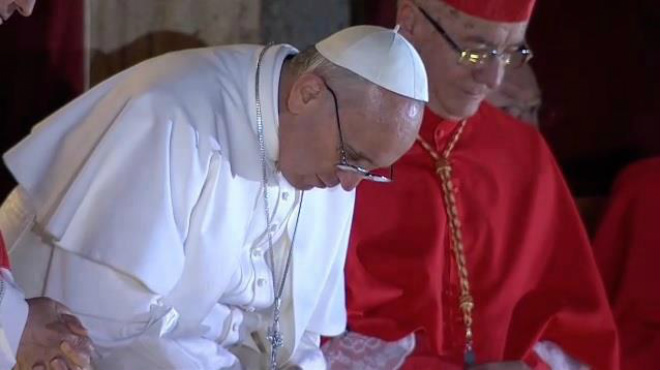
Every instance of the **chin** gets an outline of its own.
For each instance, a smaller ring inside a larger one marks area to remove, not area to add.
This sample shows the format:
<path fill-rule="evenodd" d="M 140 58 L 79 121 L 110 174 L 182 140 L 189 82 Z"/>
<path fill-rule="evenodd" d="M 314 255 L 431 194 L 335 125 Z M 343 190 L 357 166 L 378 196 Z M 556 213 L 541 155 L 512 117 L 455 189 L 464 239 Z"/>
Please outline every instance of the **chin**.
<path fill-rule="evenodd" d="M 305 180 L 306 179 L 298 179 L 298 181 L 293 182 L 289 182 L 295 189 L 305 191 L 310 190 L 316 188 L 322 188 L 320 189 L 326 188 L 325 184 L 319 181 L 309 181 L 309 179 Z"/>
<path fill-rule="evenodd" d="M 484 99 L 473 99 L 475 100 L 464 101 L 466 100 L 453 102 L 446 110 L 445 118 L 458 121 L 459 120 L 467 119 L 476 114 L 480 106 Z"/>
<path fill-rule="evenodd" d="M 316 184 L 311 184 L 307 182 L 303 181 L 297 181 L 295 182 L 290 182 L 290 185 L 294 187 L 295 189 L 304 191 L 312 189 L 318 186 L 314 185 Z"/>
<path fill-rule="evenodd" d="M 318 186 L 310 185 L 309 184 L 307 185 L 296 186 L 294 187 L 298 190 L 305 191 L 311 190 L 315 188 L 319 188 Z"/>

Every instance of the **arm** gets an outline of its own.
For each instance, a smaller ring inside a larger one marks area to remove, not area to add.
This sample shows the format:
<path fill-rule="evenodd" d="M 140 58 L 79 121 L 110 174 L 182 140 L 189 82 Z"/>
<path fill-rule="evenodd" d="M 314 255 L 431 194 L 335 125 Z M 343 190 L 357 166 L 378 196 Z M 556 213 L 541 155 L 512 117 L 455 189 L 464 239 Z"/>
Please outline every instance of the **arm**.
<path fill-rule="evenodd" d="M 95 142 L 86 136 L 68 138 L 61 141 L 76 147 L 89 147 L 79 167 L 61 165 L 65 171 L 76 170 L 70 177 L 65 174 L 58 180 L 67 184 L 60 203 L 49 203 L 49 197 L 40 200 L 34 187 L 24 186 L 37 211 L 42 210 L 43 218 L 37 217 L 38 228 L 33 232 L 46 234 L 39 240 L 52 250 L 47 273 L 46 294 L 63 301 L 80 317 L 88 328 L 101 356 L 96 365 L 98 369 L 146 368 L 175 369 L 218 369 L 233 366 L 237 359 L 223 347 L 225 338 L 220 334 L 208 333 L 217 326 L 205 327 L 204 318 L 232 327 L 227 320 L 228 309 L 210 313 L 217 299 L 210 290 L 223 288 L 214 282 L 200 281 L 199 264 L 192 257 L 197 249 L 210 250 L 198 247 L 202 241 L 217 248 L 216 227 L 209 227 L 209 222 L 218 219 L 211 211 L 221 211 L 223 207 L 214 207 L 208 212 L 203 210 L 202 187 L 210 191 L 219 187 L 211 179 L 209 143 L 183 119 L 173 123 L 179 104 L 160 94 L 150 94 L 129 100 Z M 69 150 L 78 153 L 75 148 L 59 147 L 53 156 L 65 160 Z M 101 121 L 91 116 L 78 128 L 87 127 Z M 229 270 L 213 264 L 217 276 Z M 197 259 L 204 261 L 223 259 L 210 258 L 202 253 Z M 210 194 L 210 201 L 222 202 L 224 198 Z M 191 315 L 191 309 L 204 306 L 198 315 Z M 17 251 L 30 245 L 16 245 Z"/>
<path fill-rule="evenodd" d="M 93 348 L 87 336 L 87 332 L 80 322 L 67 308 L 55 301 L 44 297 L 26 300 L 23 293 L 14 284 L 11 273 L 7 270 L 0 267 L 0 369 L 8 369 L 15 365 L 20 369 L 31 369 L 36 366 L 49 364 L 59 369 L 71 368 L 75 366 L 79 368 L 89 369 Z M 4 251 L 2 236 L 0 233 L 0 253 Z"/>
<path fill-rule="evenodd" d="M 602 282 L 595 263 L 592 249 L 569 190 L 556 163 L 544 145 L 538 168 L 540 173 L 536 180 L 537 195 L 535 202 L 537 222 L 529 223 L 527 227 L 536 229 L 536 237 L 528 242 L 529 248 L 537 247 L 537 253 L 526 260 L 527 266 L 536 266 L 534 273 L 528 275 L 533 283 L 534 290 L 527 293 L 524 300 L 520 300 L 513 314 L 517 330 L 523 333 L 536 326 L 534 349 L 528 354 L 538 356 L 550 369 L 576 369 L 587 367 L 594 369 L 619 369 L 618 344 L 616 330 Z M 512 340 L 512 349 L 516 341 Z"/>
<path fill-rule="evenodd" d="M 285 367 L 286 370 L 295 370 L 299 369 L 304 370 L 326 370 L 326 363 L 323 352 L 320 349 L 320 335 L 312 332 L 306 331 L 303 335 L 291 360 L 289 366 Z"/>
<path fill-rule="evenodd" d="M 307 326 L 291 359 L 290 363 L 293 369 L 316 370 L 324 370 L 328 368 L 324 354 L 320 347 L 320 336 L 338 336 L 346 330 L 346 316 L 344 270 L 345 261 L 352 221 L 354 198 L 354 193 L 340 193 L 340 199 L 333 199 L 332 202 L 336 204 L 339 202 L 350 209 L 332 209 L 340 217 L 345 217 L 344 223 L 338 234 L 335 255 L 321 294 Z"/>
<path fill-rule="evenodd" d="M 237 361 L 225 348 L 238 338 L 230 329 L 242 318 L 226 306 L 217 305 L 195 331 L 181 331 L 180 311 L 164 301 L 163 297 L 150 291 L 137 280 L 110 268 L 60 249 L 55 249 L 52 267 L 56 274 L 65 273 L 66 268 L 75 271 L 67 282 L 54 277 L 49 280 L 49 286 L 62 290 L 61 296 L 87 326 L 97 348 L 99 357 L 95 364 L 96 369 L 223 369 L 233 365 Z M 79 276 L 93 276 L 94 284 L 87 284 L 88 279 L 80 279 Z"/>
<path fill-rule="evenodd" d="M 17 370 L 39 369 L 47 366 L 56 370 L 75 369 L 90 369 L 93 347 L 88 337 L 88 333 L 79 320 L 62 304 L 46 297 L 41 297 L 26 300 L 29 307 L 27 322 L 18 346 L 16 358 L 17 364 Z"/>

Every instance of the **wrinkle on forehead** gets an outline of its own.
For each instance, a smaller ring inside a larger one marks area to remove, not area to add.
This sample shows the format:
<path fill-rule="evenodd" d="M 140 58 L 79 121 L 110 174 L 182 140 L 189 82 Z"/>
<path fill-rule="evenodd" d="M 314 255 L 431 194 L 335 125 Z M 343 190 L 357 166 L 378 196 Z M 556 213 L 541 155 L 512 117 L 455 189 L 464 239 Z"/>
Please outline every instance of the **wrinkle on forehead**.
<path fill-rule="evenodd" d="M 353 147 L 359 150 L 373 162 L 381 166 L 388 165 L 396 159 L 394 155 L 398 153 L 402 145 L 412 144 L 420 124 L 423 111 L 423 104 L 396 94 L 380 87 L 375 86 L 364 91 L 363 103 L 353 107 L 359 111 L 354 113 L 362 117 L 355 121 L 357 127 L 350 128 L 346 131 L 352 131 L 353 135 L 349 134 L 354 139 L 358 139 L 358 142 L 352 142 Z M 364 125 L 359 123 L 369 123 Z"/>
<path fill-rule="evenodd" d="M 512 23 L 492 21 L 472 16 L 462 12 L 441 1 L 433 0 L 417 0 L 416 3 L 424 8 L 434 19 L 438 20 L 441 25 L 456 42 L 466 42 L 481 43 L 492 47 L 501 48 L 506 48 L 521 45 L 524 41 L 525 33 L 528 22 L 512 22 Z"/>
<path fill-rule="evenodd" d="M 416 103 L 413 99 L 407 98 L 380 87 L 375 87 L 367 92 L 368 106 L 373 107 L 374 113 L 378 116 L 377 121 L 390 125 L 396 123 L 401 126 L 399 123 L 404 121 L 409 122 L 413 122 L 421 113 L 422 103 Z"/>

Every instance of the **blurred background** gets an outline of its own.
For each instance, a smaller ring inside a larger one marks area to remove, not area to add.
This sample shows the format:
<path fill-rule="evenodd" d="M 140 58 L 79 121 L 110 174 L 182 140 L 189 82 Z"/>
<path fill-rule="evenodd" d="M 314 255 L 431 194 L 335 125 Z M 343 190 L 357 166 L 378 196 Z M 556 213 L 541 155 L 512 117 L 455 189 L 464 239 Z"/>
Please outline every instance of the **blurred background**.
<path fill-rule="evenodd" d="M 148 58 L 174 50 L 232 43 L 287 42 L 301 49 L 341 28 L 356 24 L 394 25 L 396 0 L 40 0 L 30 18 L 15 16 L 0 28 L 0 152 L 4 152 L 26 135 L 33 125 L 92 86 L 119 71 Z M 537 6 L 529 28 L 528 41 L 536 55 L 531 64 L 542 95 L 542 104 L 538 114 L 538 126 L 558 159 L 588 227 L 592 231 L 597 224 L 613 179 L 621 168 L 637 159 L 660 154 L 660 7 L 652 0 L 537 0 Z M 15 185 L 3 165 L 0 174 L 0 200 Z"/>

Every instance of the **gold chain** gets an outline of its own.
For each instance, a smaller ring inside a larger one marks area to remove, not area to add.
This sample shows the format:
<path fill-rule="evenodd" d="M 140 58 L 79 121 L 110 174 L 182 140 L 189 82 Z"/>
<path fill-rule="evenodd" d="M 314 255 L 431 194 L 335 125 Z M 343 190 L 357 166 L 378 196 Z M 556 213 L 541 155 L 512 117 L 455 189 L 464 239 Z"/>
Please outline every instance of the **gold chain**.
<path fill-rule="evenodd" d="M 465 346 L 466 364 L 470 366 L 474 365 L 475 359 L 473 348 L 473 331 L 472 327 L 473 321 L 472 313 L 474 308 L 474 301 L 470 289 L 469 278 L 464 249 L 461 224 L 456 201 L 456 197 L 454 187 L 452 180 L 452 168 L 450 160 L 450 156 L 455 146 L 464 130 L 467 120 L 459 122 L 459 126 L 441 156 L 434 150 L 432 146 L 419 136 L 417 138 L 421 145 L 431 156 L 435 160 L 436 172 L 441 181 L 449 227 L 452 235 L 452 246 L 459 274 L 461 295 L 460 294 L 459 307 L 462 312 L 465 329 L 465 334 L 466 342 Z"/>

